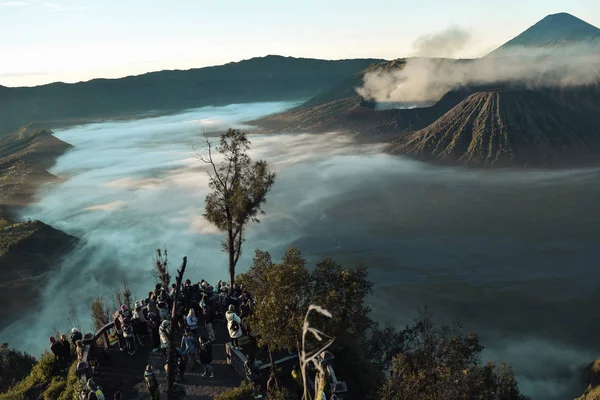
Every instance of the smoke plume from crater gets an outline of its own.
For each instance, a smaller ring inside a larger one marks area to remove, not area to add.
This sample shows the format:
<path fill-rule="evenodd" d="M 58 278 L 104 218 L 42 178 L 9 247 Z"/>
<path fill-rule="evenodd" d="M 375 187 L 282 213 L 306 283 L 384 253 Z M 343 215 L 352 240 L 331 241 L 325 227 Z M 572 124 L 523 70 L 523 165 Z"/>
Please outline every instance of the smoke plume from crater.
<path fill-rule="evenodd" d="M 576 44 L 561 48 L 533 48 L 517 47 L 503 53 L 499 56 L 487 56 L 479 59 L 409 58 L 403 68 L 393 71 L 376 71 L 367 73 L 364 78 L 363 86 L 357 89 L 357 93 L 365 98 L 379 102 L 397 102 L 408 103 L 427 102 L 434 103 L 449 91 L 463 87 L 483 85 L 517 85 L 528 88 L 545 87 L 564 87 L 597 84 L 600 80 L 600 50 L 595 44 Z M 449 54 L 456 50 L 465 36 L 461 36 L 460 31 L 450 32 L 448 40 L 444 41 L 434 36 L 428 39 L 420 38 L 414 43 L 421 55 L 440 55 Z"/>

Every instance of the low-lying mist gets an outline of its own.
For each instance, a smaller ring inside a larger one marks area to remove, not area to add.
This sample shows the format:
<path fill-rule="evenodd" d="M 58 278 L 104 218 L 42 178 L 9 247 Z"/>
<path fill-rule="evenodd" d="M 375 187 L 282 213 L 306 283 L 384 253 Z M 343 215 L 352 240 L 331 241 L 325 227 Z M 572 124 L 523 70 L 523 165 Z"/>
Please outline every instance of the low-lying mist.
<path fill-rule="evenodd" d="M 487 348 L 484 357 L 506 361 L 515 368 L 522 388 L 536 399 L 564 399 L 579 392 L 579 371 L 600 352 L 596 338 L 600 323 L 595 316 L 600 299 L 597 250 L 600 243 L 600 215 L 596 209 L 600 191 L 600 171 L 596 169 L 545 172 L 532 170 L 480 171 L 436 167 L 381 153 L 378 146 L 357 146 L 348 135 L 332 133 L 320 135 L 298 134 L 252 135 L 251 157 L 266 159 L 278 174 L 260 223 L 250 226 L 238 272 L 248 268 L 255 248 L 267 250 L 278 258 L 291 243 L 300 248 L 311 262 L 329 256 L 347 265 L 366 262 L 376 289 L 371 301 L 375 318 L 402 326 L 414 319 L 420 306 L 429 305 L 440 322 L 460 318 L 467 329 L 478 332 Z M 152 262 L 154 249 L 167 245 L 171 270 L 179 266 L 182 256 L 188 255 L 187 277 L 193 281 L 227 279 L 227 259 L 220 246 L 222 235 L 201 217 L 208 180 L 204 165 L 196 158 L 192 145 L 201 152 L 201 131 L 208 132 L 293 106 L 289 102 L 202 108 L 167 117 L 84 125 L 56 132 L 57 137 L 76 146 L 58 160 L 51 172 L 64 178 L 62 183 L 42 189 L 38 202 L 27 209 L 23 216 L 39 219 L 84 240 L 46 284 L 40 306 L 1 332 L 2 340 L 37 355 L 41 352 L 53 327 L 67 332 L 72 327 L 67 314 L 69 300 L 76 304 L 81 327 L 90 330 L 89 307 L 92 298 L 102 296 L 110 302 L 125 278 L 138 299 L 153 287 Z"/>
<path fill-rule="evenodd" d="M 502 84 L 513 84 L 528 88 L 551 87 L 569 87 L 600 83 L 600 51 L 596 45 L 575 44 L 556 49 L 516 47 L 497 56 L 492 55 L 474 60 L 458 60 L 442 58 L 410 58 L 401 70 L 390 72 L 370 72 L 365 75 L 362 87 L 356 89 L 357 93 L 367 99 L 383 102 L 436 102 L 445 94 L 454 89 L 471 86 Z M 451 41 L 440 46 L 449 46 L 455 42 Z M 439 48 L 430 43 L 428 47 Z"/>

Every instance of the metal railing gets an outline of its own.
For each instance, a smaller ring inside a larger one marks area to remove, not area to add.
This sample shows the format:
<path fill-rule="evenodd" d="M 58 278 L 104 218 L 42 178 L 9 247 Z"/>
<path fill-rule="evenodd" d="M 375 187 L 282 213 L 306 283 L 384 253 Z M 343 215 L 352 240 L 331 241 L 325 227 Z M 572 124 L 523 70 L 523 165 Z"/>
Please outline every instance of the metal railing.
<path fill-rule="evenodd" d="M 114 329 L 114 322 L 110 322 L 101 328 L 90 338 L 82 339 L 84 346 L 84 350 L 81 359 L 77 362 L 85 364 L 80 368 L 80 364 L 78 364 L 77 374 L 84 383 L 87 382 L 88 378 L 92 376 L 92 369 L 90 365 L 90 352 L 92 348 L 98 346 L 98 341 L 101 337 L 103 340 L 103 346 L 106 350 L 110 345 L 109 331 Z"/>

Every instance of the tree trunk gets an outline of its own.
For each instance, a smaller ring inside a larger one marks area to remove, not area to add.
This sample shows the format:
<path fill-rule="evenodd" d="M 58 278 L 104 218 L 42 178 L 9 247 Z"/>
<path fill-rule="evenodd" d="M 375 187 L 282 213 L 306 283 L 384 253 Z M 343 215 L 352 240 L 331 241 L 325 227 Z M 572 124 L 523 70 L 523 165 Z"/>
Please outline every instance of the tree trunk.
<path fill-rule="evenodd" d="M 171 324 L 170 329 L 169 342 L 169 347 L 167 355 L 167 363 L 168 367 L 167 374 L 167 385 L 168 383 L 167 396 L 167 400 L 175 400 L 175 395 L 173 391 L 174 387 L 174 378 L 176 373 L 175 356 L 175 335 L 174 328 Z M 176 291 L 171 312 L 171 321 L 175 318 L 177 306 L 180 294 L 182 281 L 187 263 L 187 257 L 183 257 L 182 265 L 178 273 L 176 280 Z"/>
<path fill-rule="evenodd" d="M 271 365 L 271 374 L 273 377 L 275 386 L 279 387 L 278 380 L 278 379 L 276 375 L 276 369 L 275 362 L 273 356 L 273 354 L 270 348 L 268 348 L 268 352 Z"/>
<path fill-rule="evenodd" d="M 233 293 L 233 289 L 235 277 L 235 241 L 233 235 L 233 231 L 229 229 L 228 234 L 228 240 L 229 270 L 230 290 L 230 294 Z"/>

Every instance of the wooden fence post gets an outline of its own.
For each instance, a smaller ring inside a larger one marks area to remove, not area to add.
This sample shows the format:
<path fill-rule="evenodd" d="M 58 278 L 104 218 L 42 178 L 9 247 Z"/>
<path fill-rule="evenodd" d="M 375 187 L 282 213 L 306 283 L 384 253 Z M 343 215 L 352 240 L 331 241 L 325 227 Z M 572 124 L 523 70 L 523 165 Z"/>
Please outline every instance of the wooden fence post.
<path fill-rule="evenodd" d="M 174 343 L 175 337 L 174 328 L 171 324 L 170 329 L 169 341 L 170 343 L 167 358 L 167 381 L 168 383 L 167 400 L 174 400 L 174 378 L 176 373 L 175 356 L 175 347 Z M 181 268 L 177 270 L 175 299 L 174 297 L 171 313 L 171 321 L 173 321 L 175 317 L 181 289 L 181 285 L 187 263 L 187 257 L 183 257 Z"/>

